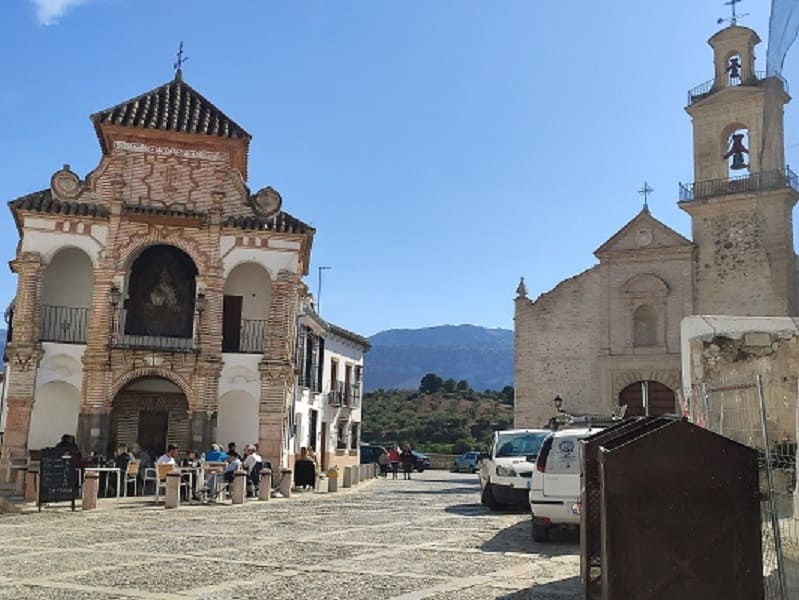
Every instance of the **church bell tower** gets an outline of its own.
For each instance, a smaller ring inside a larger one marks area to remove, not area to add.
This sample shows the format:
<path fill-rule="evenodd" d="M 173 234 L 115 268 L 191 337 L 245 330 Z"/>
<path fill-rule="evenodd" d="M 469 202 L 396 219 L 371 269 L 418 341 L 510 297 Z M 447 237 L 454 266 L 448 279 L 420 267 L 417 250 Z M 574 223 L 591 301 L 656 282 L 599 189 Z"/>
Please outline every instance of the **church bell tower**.
<path fill-rule="evenodd" d="M 694 268 L 694 313 L 699 314 L 722 314 L 748 316 L 784 316 L 797 314 L 797 291 L 796 260 L 793 243 L 792 211 L 799 197 L 797 177 L 785 166 L 784 149 L 783 108 L 790 99 L 784 79 L 756 71 L 754 48 L 761 41 L 753 30 L 734 23 L 712 36 L 708 42 L 714 51 L 714 78 L 689 92 L 686 110 L 693 120 L 694 184 L 681 184 L 679 206 L 691 216 L 693 237 L 696 248 Z"/>

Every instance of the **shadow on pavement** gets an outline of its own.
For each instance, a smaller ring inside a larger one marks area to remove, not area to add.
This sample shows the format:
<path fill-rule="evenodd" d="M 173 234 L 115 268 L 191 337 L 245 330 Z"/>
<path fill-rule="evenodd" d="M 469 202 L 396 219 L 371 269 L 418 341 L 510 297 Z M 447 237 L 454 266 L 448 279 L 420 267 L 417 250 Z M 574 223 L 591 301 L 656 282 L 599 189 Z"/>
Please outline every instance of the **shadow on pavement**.
<path fill-rule="evenodd" d="M 497 600 L 582 600 L 584 596 L 580 579 L 577 575 L 567 579 L 541 584 L 534 585 L 532 588 L 521 590 L 497 597 Z"/>
<path fill-rule="evenodd" d="M 483 543 L 480 549 L 485 552 L 508 552 L 525 553 L 549 556 L 570 555 L 575 555 L 579 553 L 579 533 L 575 530 L 553 528 L 550 532 L 550 542 L 539 543 L 532 541 L 531 520 L 525 520 L 499 531 L 495 536 Z"/>
<path fill-rule="evenodd" d="M 448 506 L 445 508 L 445 512 L 461 516 L 488 516 L 492 514 L 485 506 L 479 503 L 473 503 L 469 504 L 457 504 Z"/>
<path fill-rule="evenodd" d="M 471 485 L 478 489 L 479 481 L 476 475 L 472 476 L 467 476 L 442 479 L 436 477 L 430 478 L 426 477 L 418 479 L 421 481 L 435 483 L 442 483 L 456 485 Z"/>
<path fill-rule="evenodd" d="M 455 488 L 449 488 L 437 490 L 432 489 L 414 490 L 398 490 L 391 492 L 395 494 L 416 495 L 441 495 L 464 494 L 468 494 L 475 493 L 475 489 L 472 487 L 457 487 Z"/>

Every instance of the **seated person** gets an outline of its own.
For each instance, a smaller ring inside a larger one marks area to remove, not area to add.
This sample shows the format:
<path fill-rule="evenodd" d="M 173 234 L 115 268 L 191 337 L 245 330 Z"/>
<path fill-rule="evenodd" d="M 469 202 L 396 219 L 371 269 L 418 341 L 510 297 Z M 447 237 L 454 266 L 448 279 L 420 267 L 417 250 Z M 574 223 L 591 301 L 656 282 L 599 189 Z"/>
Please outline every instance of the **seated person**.
<path fill-rule="evenodd" d="M 211 451 L 206 454 L 206 462 L 225 462 L 227 459 L 227 455 L 221 450 L 221 446 L 218 444 L 211 444 Z"/>
<path fill-rule="evenodd" d="M 228 453 L 229 455 L 232 451 L 239 459 L 243 458 L 239 454 L 237 450 L 237 447 L 235 442 L 229 442 L 228 445 Z"/>
<path fill-rule="evenodd" d="M 248 444 L 245 448 L 245 454 L 244 465 L 248 473 L 251 473 L 255 464 L 262 463 L 262 457 L 258 454 L 254 445 Z"/>
<path fill-rule="evenodd" d="M 221 475 L 226 483 L 230 483 L 232 482 L 236 472 L 240 469 L 242 465 L 241 461 L 235 453 L 232 452 L 228 454 L 227 459 L 228 464 L 221 473 L 211 473 L 207 478 L 205 487 L 203 491 L 213 493 L 215 492 L 218 477 Z"/>
<path fill-rule="evenodd" d="M 176 455 L 178 450 L 177 446 L 173 444 L 169 444 L 165 453 L 156 460 L 156 465 L 170 464 L 177 467 Z"/>
<path fill-rule="evenodd" d="M 180 466 L 190 468 L 198 467 L 200 464 L 199 460 L 195 451 L 191 450 L 186 455 L 180 462 Z"/>

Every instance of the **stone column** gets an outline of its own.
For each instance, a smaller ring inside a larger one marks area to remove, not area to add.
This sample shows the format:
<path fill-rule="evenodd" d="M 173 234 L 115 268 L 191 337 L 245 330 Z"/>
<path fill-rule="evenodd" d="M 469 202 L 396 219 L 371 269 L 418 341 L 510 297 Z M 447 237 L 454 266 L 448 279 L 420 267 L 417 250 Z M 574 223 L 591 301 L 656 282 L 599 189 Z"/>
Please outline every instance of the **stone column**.
<path fill-rule="evenodd" d="M 77 443 L 83 453 L 87 454 L 93 450 L 108 456 L 110 448 L 110 414 L 113 398 L 110 398 L 111 379 L 111 373 L 107 368 L 105 363 L 84 357 L 84 368 L 82 401 L 78 420 Z"/>
<path fill-rule="evenodd" d="M 27 456 L 27 445 L 30 423 L 30 417 L 34 400 L 36 373 L 42 354 L 40 343 L 40 294 L 43 266 L 40 254 L 32 252 L 25 252 L 9 264 L 18 277 L 18 284 L 14 307 L 12 327 L 12 338 L 6 348 L 9 364 L 6 376 L 8 383 L 6 427 L 4 432 L 2 453 L 3 467 L 7 467 L 12 460 L 25 460 Z M 0 470 L 4 475 L 9 471 L 5 468 Z"/>

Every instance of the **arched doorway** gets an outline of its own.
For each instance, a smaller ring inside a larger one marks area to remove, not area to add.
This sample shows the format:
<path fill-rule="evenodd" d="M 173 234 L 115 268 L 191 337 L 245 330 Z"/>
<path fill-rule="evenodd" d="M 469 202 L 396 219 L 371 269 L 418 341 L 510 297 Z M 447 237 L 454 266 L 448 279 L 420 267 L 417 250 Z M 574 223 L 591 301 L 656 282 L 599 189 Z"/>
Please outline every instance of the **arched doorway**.
<path fill-rule="evenodd" d="M 67 247 L 58 251 L 50 261 L 45 270 L 42 279 L 41 306 L 41 341 L 84 344 L 86 341 L 89 308 L 90 310 L 94 284 L 93 262 L 84 251 L 73 247 Z"/>
<path fill-rule="evenodd" d="M 63 381 L 51 381 L 36 390 L 30 421 L 30 426 L 28 438 L 28 448 L 33 449 L 39 449 L 53 446 L 60 441 L 62 434 L 69 434 L 76 435 L 81 402 L 79 390 L 71 384 Z"/>
<path fill-rule="evenodd" d="M 193 334 L 197 268 L 192 260 L 185 252 L 173 246 L 155 245 L 144 250 L 133 262 L 128 280 L 124 330 L 125 334 L 150 336 L 191 338 Z"/>
<path fill-rule="evenodd" d="M 237 265 L 227 276 L 224 289 L 223 314 L 223 352 L 263 353 L 265 347 L 266 327 L 272 295 L 272 282 L 268 271 L 260 265 L 248 262 Z"/>
<path fill-rule="evenodd" d="M 174 444 L 185 451 L 189 446 L 191 427 L 186 396 L 179 387 L 167 379 L 156 377 L 144 377 L 129 383 L 119 391 L 112 403 L 110 444 L 112 448 L 122 442 L 130 446 L 137 444 L 154 458 L 163 453 L 168 444 Z"/>
<path fill-rule="evenodd" d="M 624 388 L 619 395 L 619 406 L 627 405 L 626 416 L 642 416 L 646 415 L 657 416 L 675 413 L 675 394 L 670 388 L 656 381 L 637 381 Z M 645 407 L 645 396 L 647 400 Z"/>

